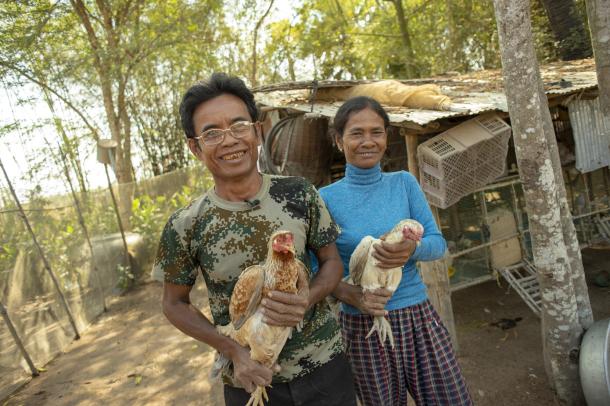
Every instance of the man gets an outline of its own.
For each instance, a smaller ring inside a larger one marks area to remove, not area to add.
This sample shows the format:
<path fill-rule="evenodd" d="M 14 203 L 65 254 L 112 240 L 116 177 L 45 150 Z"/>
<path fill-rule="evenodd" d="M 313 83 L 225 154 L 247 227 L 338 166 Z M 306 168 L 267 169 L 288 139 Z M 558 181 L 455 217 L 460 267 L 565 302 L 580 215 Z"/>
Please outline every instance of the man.
<path fill-rule="evenodd" d="M 223 376 L 226 405 L 245 405 L 256 386 L 268 385 L 269 405 L 356 405 L 351 372 L 345 357 L 339 328 L 324 299 L 337 285 L 342 275 L 342 265 L 334 241 L 338 235 L 338 229 L 313 186 L 301 178 L 272 176 L 259 173 L 257 169 L 258 148 L 261 140 L 261 128 L 253 96 L 240 79 L 217 73 L 206 82 L 196 84 L 187 91 L 180 106 L 181 119 L 190 150 L 209 170 L 215 180 L 215 187 L 171 216 L 163 232 L 155 264 L 156 271 L 165 273 L 163 310 L 170 322 L 183 332 L 211 346 L 232 361 L 233 373 Z M 303 295 L 273 292 L 265 300 L 265 316 L 269 324 L 294 327 L 303 322 L 302 330 L 293 332 L 278 360 L 281 370 L 277 373 L 250 359 L 249 351 L 231 339 L 218 333 L 210 321 L 189 302 L 189 294 L 200 268 L 206 283 L 214 325 L 226 325 L 230 321 L 228 308 L 232 291 L 239 275 L 246 267 L 263 262 L 267 252 L 267 242 L 272 233 L 280 228 L 293 232 L 297 256 L 309 267 L 308 248 L 315 252 L 321 267 Z"/>

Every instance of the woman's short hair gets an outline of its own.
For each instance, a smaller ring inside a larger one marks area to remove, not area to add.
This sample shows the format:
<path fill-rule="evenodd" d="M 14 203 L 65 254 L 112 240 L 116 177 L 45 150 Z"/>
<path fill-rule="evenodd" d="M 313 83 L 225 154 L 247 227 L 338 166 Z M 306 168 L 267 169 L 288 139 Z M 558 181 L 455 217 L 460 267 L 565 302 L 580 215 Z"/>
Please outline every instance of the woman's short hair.
<path fill-rule="evenodd" d="M 337 134 L 342 137 L 348 120 L 352 114 L 363 110 L 369 108 L 379 115 L 384 120 L 384 128 L 388 128 L 390 124 L 388 115 L 381 105 L 373 98 L 365 96 L 357 96 L 346 101 L 341 105 L 334 118 L 333 123 L 333 127 Z"/>

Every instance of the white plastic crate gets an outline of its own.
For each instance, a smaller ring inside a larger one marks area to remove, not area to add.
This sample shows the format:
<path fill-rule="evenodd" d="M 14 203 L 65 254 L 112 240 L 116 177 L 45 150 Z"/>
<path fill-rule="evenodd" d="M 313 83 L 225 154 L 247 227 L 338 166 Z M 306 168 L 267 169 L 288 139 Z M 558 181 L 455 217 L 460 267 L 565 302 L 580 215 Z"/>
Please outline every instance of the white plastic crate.
<path fill-rule="evenodd" d="M 478 117 L 460 124 L 434 137 L 418 146 L 418 158 L 421 180 L 421 185 L 430 203 L 440 208 L 447 208 L 478 188 L 489 183 L 497 178 L 505 172 L 506 158 L 511 129 L 499 116 L 492 114 Z"/>

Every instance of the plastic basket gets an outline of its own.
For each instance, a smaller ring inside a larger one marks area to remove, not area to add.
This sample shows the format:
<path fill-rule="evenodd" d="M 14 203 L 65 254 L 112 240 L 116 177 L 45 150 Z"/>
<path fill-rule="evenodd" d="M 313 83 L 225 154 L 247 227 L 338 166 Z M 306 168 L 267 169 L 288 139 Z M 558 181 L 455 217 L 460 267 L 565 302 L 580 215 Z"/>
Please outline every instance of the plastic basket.
<path fill-rule="evenodd" d="M 440 208 L 446 208 L 452 205 L 468 194 L 496 179 L 505 172 L 509 138 L 511 133 L 511 128 L 498 115 L 484 115 L 460 124 L 419 145 L 418 150 L 418 157 L 421 179 L 421 185 L 430 203 Z"/>

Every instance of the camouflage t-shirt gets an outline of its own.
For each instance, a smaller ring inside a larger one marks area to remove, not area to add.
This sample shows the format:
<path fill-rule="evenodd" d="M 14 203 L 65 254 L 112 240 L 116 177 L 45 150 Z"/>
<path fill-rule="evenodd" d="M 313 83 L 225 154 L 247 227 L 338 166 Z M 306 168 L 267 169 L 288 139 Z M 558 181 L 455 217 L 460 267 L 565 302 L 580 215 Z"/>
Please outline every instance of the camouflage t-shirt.
<path fill-rule="evenodd" d="M 307 249 L 316 250 L 335 241 L 339 233 L 338 227 L 333 221 L 323 201 L 313 186 L 302 178 L 264 175 L 260 192 L 249 202 L 230 202 L 222 199 L 211 189 L 204 195 L 173 214 L 168 221 L 162 234 L 155 263 L 156 272 L 164 272 L 166 282 L 182 285 L 194 285 L 199 268 L 208 288 L 210 306 L 214 325 L 225 325 L 230 322 L 229 309 L 230 298 L 236 282 L 242 271 L 249 266 L 262 263 L 266 258 L 269 238 L 273 232 L 283 229 L 293 232 L 297 257 L 307 266 L 311 277 L 310 260 Z M 327 362 L 343 350 L 339 327 L 324 299 L 311 308 L 304 316 L 304 325 L 301 333 L 294 330 L 278 359 L 282 371 L 274 377 L 273 382 L 285 382 L 304 375 Z M 233 384 L 229 376 L 224 376 L 225 383 Z"/>

